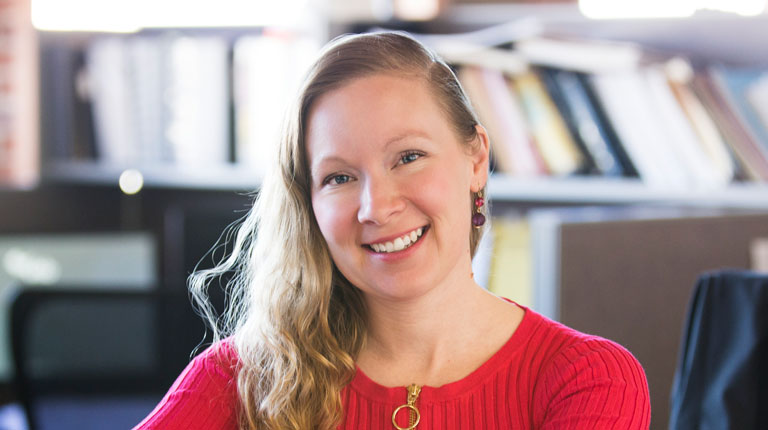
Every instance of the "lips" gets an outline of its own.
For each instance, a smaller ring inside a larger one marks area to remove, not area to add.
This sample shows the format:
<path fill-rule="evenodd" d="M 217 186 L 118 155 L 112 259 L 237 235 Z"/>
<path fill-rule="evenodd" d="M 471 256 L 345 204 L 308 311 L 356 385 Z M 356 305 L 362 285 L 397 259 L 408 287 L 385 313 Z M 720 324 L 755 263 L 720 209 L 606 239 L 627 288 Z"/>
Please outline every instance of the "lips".
<path fill-rule="evenodd" d="M 391 253 L 401 251 L 408 248 L 418 241 L 426 230 L 426 227 L 420 227 L 390 241 L 374 243 L 365 245 L 377 253 Z"/>

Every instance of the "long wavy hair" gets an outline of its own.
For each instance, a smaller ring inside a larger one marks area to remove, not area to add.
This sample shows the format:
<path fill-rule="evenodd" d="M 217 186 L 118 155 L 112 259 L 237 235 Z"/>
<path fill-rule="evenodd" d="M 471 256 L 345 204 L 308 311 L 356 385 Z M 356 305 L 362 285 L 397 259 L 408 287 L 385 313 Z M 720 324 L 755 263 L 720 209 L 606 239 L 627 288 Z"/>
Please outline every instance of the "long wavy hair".
<path fill-rule="evenodd" d="M 341 391 L 355 375 L 355 361 L 366 340 L 366 308 L 361 292 L 337 270 L 314 216 L 310 194 L 310 178 L 305 142 L 305 134 L 310 110 L 319 97 L 343 86 L 354 79 L 381 73 L 409 77 L 425 81 L 458 136 L 471 150 L 477 141 L 477 118 L 453 71 L 438 56 L 408 35 L 396 32 L 341 36 L 327 45 L 309 72 L 294 104 L 289 110 L 275 156 L 277 161 L 275 170 L 266 175 L 251 210 L 238 227 L 231 253 L 213 269 L 200 271 L 190 276 L 190 291 L 198 307 L 213 327 L 215 341 L 229 336 L 239 358 L 237 386 L 241 402 L 241 427 L 245 429 L 334 429 L 341 423 L 343 415 Z M 228 285 L 228 305 L 223 315 L 217 315 L 208 300 L 207 289 L 213 280 L 227 273 L 235 273 Z M 473 256 L 483 230 L 467 227 L 470 235 L 470 248 Z M 468 189 L 467 210 L 472 212 L 472 195 Z"/>

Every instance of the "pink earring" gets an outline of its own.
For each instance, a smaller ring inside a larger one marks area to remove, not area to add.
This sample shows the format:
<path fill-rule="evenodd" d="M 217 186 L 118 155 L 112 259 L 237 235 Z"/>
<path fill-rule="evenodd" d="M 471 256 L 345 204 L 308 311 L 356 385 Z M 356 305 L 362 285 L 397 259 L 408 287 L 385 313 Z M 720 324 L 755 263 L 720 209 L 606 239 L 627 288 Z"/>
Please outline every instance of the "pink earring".
<path fill-rule="evenodd" d="M 481 209 L 485 204 L 482 191 L 481 189 L 477 194 L 476 199 L 475 197 L 474 203 L 476 211 L 472 217 L 472 223 L 475 228 L 480 228 L 486 222 L 486 217 L 481 213 Z"/>

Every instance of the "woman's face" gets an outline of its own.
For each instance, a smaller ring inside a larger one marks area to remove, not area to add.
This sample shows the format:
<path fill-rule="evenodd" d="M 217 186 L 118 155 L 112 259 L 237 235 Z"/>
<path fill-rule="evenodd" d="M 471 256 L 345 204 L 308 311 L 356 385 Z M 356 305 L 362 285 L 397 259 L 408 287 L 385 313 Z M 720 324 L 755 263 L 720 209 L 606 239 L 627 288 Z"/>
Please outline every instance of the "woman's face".
<path fill-rule="evenodd" d="M 478 126 L 479 136 L 473 151 L 461 143 L 424 82 L 418 79 L 380 74 L 357 79 L 319 98 L 309 114 L 306 141 L 311 178 L 311 195 L 314 214 L 336 265 L 346 278 L 366 294 L 386 299 L 405 299 L 423 294 L 440 284 L 469 280 L 471 266 L 469 235 L 471 227 L 470 192 L 477 192 L 487 179 L 488 143 L 484 130 Z"/>

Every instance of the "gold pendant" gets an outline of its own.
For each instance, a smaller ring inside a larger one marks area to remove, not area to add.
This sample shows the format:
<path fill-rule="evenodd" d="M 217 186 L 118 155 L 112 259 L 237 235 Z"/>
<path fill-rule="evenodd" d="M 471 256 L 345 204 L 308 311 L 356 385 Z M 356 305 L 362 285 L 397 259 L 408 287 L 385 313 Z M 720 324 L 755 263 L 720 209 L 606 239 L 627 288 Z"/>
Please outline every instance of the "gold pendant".
<path fill-rule="evenodd" d="M 421 387 L 417 385 L 413 384 L 407 387 L 408 396 L 407 399 L 407 403 L 396 408 L 392 415 L 392 423 L 396 430 L 414 430 L 420 421 L 420 413 L 415 404 L 421 391 Z M 396 422 L 397 415 L 401 409 L 407 409 L 409 412 L 409 427 L 400 427 Z"/>

